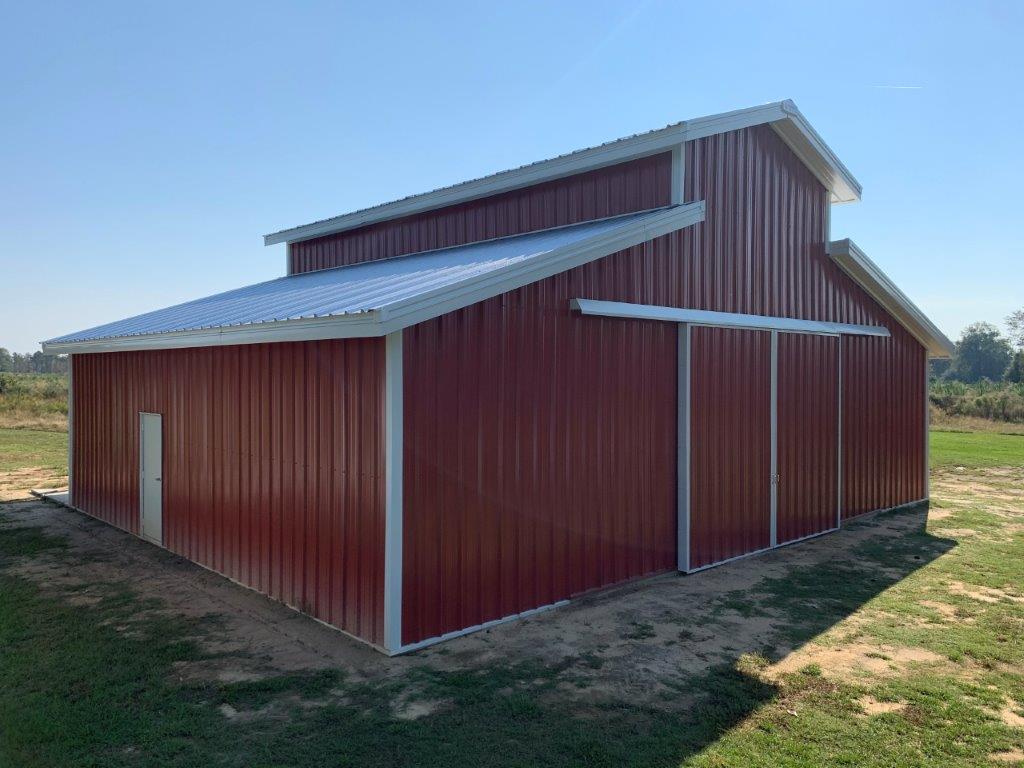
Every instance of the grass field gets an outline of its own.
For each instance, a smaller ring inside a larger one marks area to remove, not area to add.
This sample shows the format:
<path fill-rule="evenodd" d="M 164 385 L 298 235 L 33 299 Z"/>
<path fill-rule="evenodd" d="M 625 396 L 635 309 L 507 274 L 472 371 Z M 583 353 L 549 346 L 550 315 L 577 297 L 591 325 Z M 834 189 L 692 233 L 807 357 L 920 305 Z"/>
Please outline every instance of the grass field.
<path fill-rule="evenodd" d="M 0 373 L 0 428 L 19 428 L 54 431 L 66 431 L 67 415 L 67 379 L 66 375 L 52 374 Z"/>
<path fill-rule="evenodd" d="M 1024 437 L 938 433 L 932 437 L 933 507 L 925 529 L 911 511 L 869 519 L 823 541 L 845 536 L 850 557 L 798 561 L 747 589 L 709 597 L 706 613 L 683 621 L 675 642 L 682 659 L 697 632 L 722 616 L 777 622 L 775 641 L 758 650 L 738 649 L 729 664 L 711 663 L 681 683 L 636 666 L 633 673 L 665 689 L 655 703 L 624 696 L 594 702 L 590 687 L 614 661 L 602 647 L 584 648 L 554 664 L 498 653 L 486 666 L 441 668 L 412 659 L 404 672 L 369 681 L 333 668 L 242 681 L 182 678 L 182 666 L 202 660 L 231 661 L 218 640 L 217 620 L 200 621 L 159 611 L 162 602 L 141 597 L 131 582 L 114 578 L 86 588 L 33 574 L 33 564 L 49 563 L 53 574 L 75 572 L 84 562 L 65 538 L 21 522 L 11 506 L 0 517 L 0 766 L 407 766 L 422 765 L 529 766 L 991 766 L 1024 759 Z M 664 642 L 652 629 L 658 618 L 628 624 L 628 641 L 640 657 Z M 440 701 L 417 717 L 397 716 L 394 701 Z M 902 526 L 900 536 L 871 535 L 882 524 Z"/>

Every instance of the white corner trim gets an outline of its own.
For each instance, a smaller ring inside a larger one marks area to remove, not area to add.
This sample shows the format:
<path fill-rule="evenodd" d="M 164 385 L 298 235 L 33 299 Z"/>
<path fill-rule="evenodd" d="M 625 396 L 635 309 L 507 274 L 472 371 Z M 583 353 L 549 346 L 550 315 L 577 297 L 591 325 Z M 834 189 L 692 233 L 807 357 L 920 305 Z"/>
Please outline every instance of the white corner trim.
<path fill-rule="evenodd" d="M 766 124 L 770 125 L 829 190 L 834 203 L 860 200 L 861 186 L 790 100 L 787 100 L 693 119 L 546 160 L 360 210 L 264 235 L 264 245 L 301 241 L 474 200 L 664 152 L 689 141 L 720 133 Z"/>
<path fill-rule="evenodd" d="M 403 332 L 399 330 L 386 336 L 385 347 L 385 484 L 384 619 L 384 647 L 390 653 L 396 653 L 402 646 L 403 535 Z"/>
<path fill-rule="evenodd" d="M 790 318 L 678 308 L 655 305 L 647 305 L 577 298 L 571 301 L 571 306 L 581 314 L 630 319 L 641 319 L 683 323 L 695 325 L 789 332 L 839 335 L 837 334 L 889 337 L 889 330 L 882 326 L 870 326 Z"/>
<path fill-rule="evenodd" d="M 383 336 L 424 321 L 515 289 L 703 221 L 705 214 L 705 203 L 700 201 L 654 211 L 638 220 L 553 250 L 542 256 L 516 263 L 448 285 L 442 286 L 363 313 L 308 319 L 279 321 L 196 330 L 120 337 L 74 342 L 43 343 L 43 351 L 49 354 L 158 349 Z"/>
<path fill-rule="evenodd" d="M 956 347 L 938 328 L 851 239 L 829 242 L 828 253 L 831 259 L 848 275 L 865 290 L 925 347 L 930 357 L 944 358 L 952 356 Z"/>
<path fill-rule="evenodd" d="M 73 478 L 74 456 L 74 396 L 73 355 L 69 354 L 67 357 L 68 367 L 68 402 L 67 425 L 67 434 L 68 440 L 67 451 L 68 473 L 67 471 L 68 487 L 68 493 L 69 503 L 73 500 L 74 496 Z"/>

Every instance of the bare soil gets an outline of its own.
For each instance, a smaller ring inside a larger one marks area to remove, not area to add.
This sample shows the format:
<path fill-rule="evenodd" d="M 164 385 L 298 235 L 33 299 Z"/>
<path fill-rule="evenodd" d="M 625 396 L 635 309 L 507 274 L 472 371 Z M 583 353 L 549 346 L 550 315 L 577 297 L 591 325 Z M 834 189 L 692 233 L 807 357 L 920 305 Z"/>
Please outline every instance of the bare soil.
<path fill-rule="evenodd" d="M 181 679 L 253 680 L 299 670 L 341 668 L 351 680 L 373 680 L 401 674 L 422 663 L 443 669 L 477 669 L 512 659 L 555 663 L 582 655 L 593 661 L 581 671 L 589 696 L 652 702 L 685 700 L 687 682 L 721 664 L 731 665 L 744 654 L 768 654 L 779 661 L 767 672 L 770 677 L 818 662 L 826 673 L 855 677 L 863 671 L 882 673 L 936 660 L 920 649 L 879 648 L 862 642 L 835 649 L 809 644 L 798 650 L 789 646 L 785 632 L 790 616 L 766 605 L 755 615 L 744 615 L 721 605 L 720 598 L 730 592 L 758 595 L 764 580 L 784 578 L 794 566 L 853 561 L 852 549 L 859 543 L 923 528 L 925 511 L 879 517 L 873 522 L 686 577 L 667 575 L 585 596 L 566 606 L 460 638 L 403 657 L 389 658 L 335 630 L 173 554 L 84 515 L 49 502 L 35 500 L 4 505 L 10 525 L 31 526 L 68 538 L 70 556 L 39 555 L 8 564 L 9 570 L 52 592 L 74 592 L 74 600 L 85 605 L 100 598 L 103 583 L 127 581 L 143 598 L 159 598 L 162 612 L 191 617 L 216 617 L 218 631 L 198 639 L 217 659 L 179 665 L 175 672 Z M 444 706 L 444 702 L 396 703 L 396 715 L 412 719 Z"/>

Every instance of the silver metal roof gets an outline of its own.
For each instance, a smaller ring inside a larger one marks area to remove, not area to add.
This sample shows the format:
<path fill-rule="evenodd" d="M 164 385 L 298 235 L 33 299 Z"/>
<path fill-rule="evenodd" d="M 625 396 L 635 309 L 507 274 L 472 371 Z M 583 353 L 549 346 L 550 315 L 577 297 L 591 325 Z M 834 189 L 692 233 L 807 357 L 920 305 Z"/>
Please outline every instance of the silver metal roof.
<path fill-rule="evenodd" d="M 432 297 L 492 273 L 503 273 L 516 266 L 544 260 L 544 256 L 567 252 L 575 247 L 600 243 L 616 249 L 622 246 L 618 239 L 626 235 L 635 243 L 680 226 L 682 216 L 703 218 L 703 204 L 698 211 L 692 206 L 681 206 L 601 220 L 449 248 L 279 278 L 203 298 L 43 341 L 45 346 L 61 352 L 60 346 L 107 340 L 249 326 L 378 313 L 399 305 L 408 306 L 410 301 Z"/>

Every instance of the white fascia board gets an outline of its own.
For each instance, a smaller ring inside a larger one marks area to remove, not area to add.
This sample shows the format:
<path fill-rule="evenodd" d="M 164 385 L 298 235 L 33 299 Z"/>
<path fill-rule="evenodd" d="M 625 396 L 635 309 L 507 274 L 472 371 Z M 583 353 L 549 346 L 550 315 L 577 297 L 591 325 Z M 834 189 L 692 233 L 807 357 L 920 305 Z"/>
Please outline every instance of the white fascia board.
<path fill-rule="evenodd" d="M 705 204 L 701 201 L 664 209 L 631 224 L 555 249 L 543 256 L 512 265 L 451 285 L 441 286 L 413 297 L 362 313 L 328 317 L 271 322 L 199 330 L 140 335 L 64 343 L 42 343 L 46 354 L 80 353 L 181 348 L 344 338 L 360 338 L 382 336 L 540 280 L 705 220 Z"/>
<path fill-rule="evenodd" d="M 377 310 L 363 313 L 329 317 L 269 322 L 215 328 L 137 335 L 71 342 L 42 342 L 44 354 L 86 353 L 184 348 L 344 338 L 362 338 L 382 335 Z"/>
<path fill-rule="evenodd" d="M 831 242 L 828 249 L 830 258 L 916 338 L 922 343 L 931 358 L 948 358 L 954 354 L 955 346 L 941 331 L 850 238 Z"/>
<path fill-rule="evenodd" d="M 780 135 L 830 192 L 833 203 L 860 200 L 861 186 L 806 120 L 792 101 L 787 100 L 699 118 L 536 163 L 346 214 L 265 235 L 264 245 L 296 242 L 486 197 L 671 150 L 687 141 L 768 123 Z"/>
<path fill-rule="evenodd" d="M 388 306 L 382 309 L 383 328 L 388 332 L 404 328 L 544 279 L 623 250 L 703 221 L 705 216 L 704 200 L 666 209 L 631 225 L 578 242 L 552 251 L 544 257 L 509 266 L 462 282 L 454 286 L 446 286 Z"/>
<path fill-rule="evenodd" d="M 572 300 L 571 306 L 582 314 L 616 318 L 639 319 L 753 330 L 769 330 L 799 333 L 888 337 L 891 333 L 883 326 L 871 326 L 780 317 L 679 308 L 655 305 L 647 305 L 577 298 Z"/>

